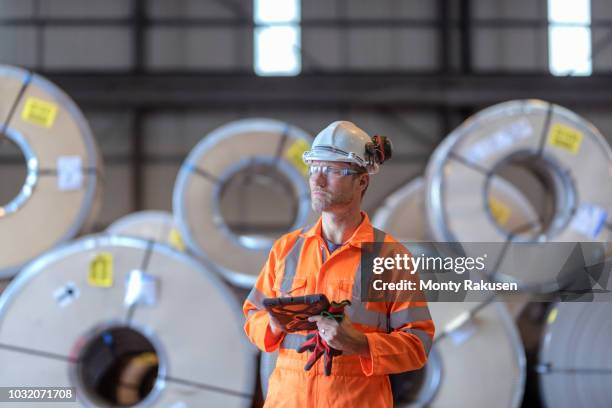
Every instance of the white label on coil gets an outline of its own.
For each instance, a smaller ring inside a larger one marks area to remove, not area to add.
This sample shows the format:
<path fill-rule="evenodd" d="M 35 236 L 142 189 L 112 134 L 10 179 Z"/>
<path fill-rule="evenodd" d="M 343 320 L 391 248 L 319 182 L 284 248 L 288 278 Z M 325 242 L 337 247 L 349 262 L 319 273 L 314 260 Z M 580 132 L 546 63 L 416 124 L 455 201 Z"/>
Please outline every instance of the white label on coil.
<path fill-rule="evenodd" d="M 69 282 L 63 286 L 56 289 L 53 293 L 54 298 L 60 307 L 65 307 L 71 303 L 80 296 L 80 291 L 74 282 Z"/>
<path fill-rule="evenodd" d="M 126 279 L 126 291 L 124 301 L 125 306 L 131 306 L 135 304 L 148 305 L 154 305 L 157 301 L 157 281 L 154 276 L 139 270 L 131 270 Z"/>
<path fill-rule="evenodd" d="M 590 238 L 596 238 L 602 230 L 607 218 L 607 213 L 605 209 L 595 205 L 585 203 L 580 206 L 577 211 L 572 222 L 572 228 Z"/>
<path fill-rule="evenodd" d="M 533 132 L 533 128 L 528 120 L 524 118 L 503 128 L 486 138 L 471 146 L 466 153 L 466 158 L 472 162 L 479 162 L 485 159 L 494 153 L 505 149 L 513 145 L 518 142 L 531 136 Z"/>
<path fill-rule="evenodd" d="M 82 162 L 81 158 L 78 156 L 60 156 L 57 161 L 57 171 L 58 179 L 57 177 L 58 188 L 62 191 L 72 191 L 81 189 L 83 183 Z"/>

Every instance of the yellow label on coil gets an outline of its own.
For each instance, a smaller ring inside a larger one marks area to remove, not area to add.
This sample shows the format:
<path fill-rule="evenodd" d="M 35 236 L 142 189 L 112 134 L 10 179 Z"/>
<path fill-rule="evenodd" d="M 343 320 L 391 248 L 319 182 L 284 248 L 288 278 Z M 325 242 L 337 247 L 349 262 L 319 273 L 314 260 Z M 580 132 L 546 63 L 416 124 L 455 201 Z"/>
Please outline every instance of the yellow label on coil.
<path fill-rule="evenodd" d="M 285 158 L 299 170 L 304 176 L 308 176 L 308 166 L 303 162 L 302 157 L 303 153 L 310 149 L 310 144 L 303 139 L 299 139 L 292 144 L 287 150 L 285 154 Z"/>
<path fill-rule="evenodd" d="M 159 363 L 159 360 L 156 354 L 152 352 L 146 352 L 138 355 L 134 360 L 137 363 L 144 365 L 154 365 Z"/>
<path fill-rule="evenodd" d="M 573 154 L 578 154 L 583 138 L 583 134 L 573 128 L 560 124 L 554 124 L 549 132 L 548 143 L 553 146 L 563 149 Z"/>
<path fill-rule="evenodd" d="M 168 239 L 169 243 L 174 247 L 180 251 L 183 252 L 186 250 L 185 245 L 179 232 L 176 228 L 172 228 L 169 234 Z"/>
<path fill-rule="evenodd" d="M 58 112 L 58 106 L 55 104 L 41 99 L 30 97 L 26 101 L 21 116 L 23 120 L 43 127 L 50 128 L 53 126 Z"/>
<path fill-rule="evenodd" d="M 95 287 L 102 287 L 107 288 L 112 286 L 113 282 L 113 255 L 110 253 L 100 253 L 90 262 L 88 274 L 88 285 Z"/>
<path fill-rule="evenodd" d="M 492 214 L 496 222 L 501 226 L 505 226 L 509 220 L 512 213 L 511 209 L 506 205 L 502 202 L 498 200 L 493 197 L 489 197 L 489 206 Z"/>
<path fill-rule="evenodd" d="M 547 317 L 547 323 L 550 324 L 554 323 L 555 319 L 556 320 L 558 313 L 558 312 L 557 308 L 553 308 L 549 313 Z"/>

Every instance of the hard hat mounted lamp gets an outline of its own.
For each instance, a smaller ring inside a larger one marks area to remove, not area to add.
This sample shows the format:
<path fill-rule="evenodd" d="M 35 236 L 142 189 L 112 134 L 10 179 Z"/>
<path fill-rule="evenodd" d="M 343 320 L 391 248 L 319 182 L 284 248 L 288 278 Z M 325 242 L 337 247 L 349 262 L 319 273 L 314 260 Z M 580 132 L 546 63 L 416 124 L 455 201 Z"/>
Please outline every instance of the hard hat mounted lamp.
<path fill-rule="evenodd" d="M 383 164 L 385 161 L 389 160 L 392 156 L 392 145 L 390 141 L 386 136 L 378 135 L 373 135 L 371 143 L 366 144 L 366 152 L 370 159 L 379 164 Z"/>

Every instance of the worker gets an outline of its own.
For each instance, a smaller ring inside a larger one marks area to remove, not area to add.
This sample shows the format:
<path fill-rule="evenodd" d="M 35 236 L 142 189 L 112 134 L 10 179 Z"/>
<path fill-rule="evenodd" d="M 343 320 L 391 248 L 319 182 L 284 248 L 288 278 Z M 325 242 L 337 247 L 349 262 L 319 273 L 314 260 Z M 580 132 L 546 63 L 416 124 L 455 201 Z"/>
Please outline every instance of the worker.
<path fill-rule="evenodd" d="M 310 150 L 303 153 L 303 160 L 309 167 L 309 180 L 313 210 L 322 214 L 314 226 L 286 234 L 275 242 L 259 276 L 243 307 L 246 320 L 245 331 L 251 342 L 264 352 L 279 351 L 277 362 L 269 380 L 264 407 L 392 407 L 393 401 L 388 375 L 422 368 L 426 362 L 434 334 L 434 325 L 425 301 L 361 302 L 361 244 L 367 242 L 397 243 L 391 236 L 373 227 L 367 214 L 361 210 L 361 203 L 370 181 L 370 175 L 376 173 L 383 162 L 391 156 L 391 143 L 383 136 L 371 136 L 349 121 L 336 121 L 317 134 Z M 327 367 L 322 357 L 308 370 L 304 369 L 312 355 L 311 351 L 303 352 L 308 332 L 286 333 L 275 318 L 264 309 L 262 302 L 264 298 L 295 296 L 321 293 L 334 302 L 349 300 L 352 304 L 346 307 L 341 321 L 320 316 L 309 317 L 310 322 L 316 322 L 319 338 L 336 352 L 332 367 Z"/>

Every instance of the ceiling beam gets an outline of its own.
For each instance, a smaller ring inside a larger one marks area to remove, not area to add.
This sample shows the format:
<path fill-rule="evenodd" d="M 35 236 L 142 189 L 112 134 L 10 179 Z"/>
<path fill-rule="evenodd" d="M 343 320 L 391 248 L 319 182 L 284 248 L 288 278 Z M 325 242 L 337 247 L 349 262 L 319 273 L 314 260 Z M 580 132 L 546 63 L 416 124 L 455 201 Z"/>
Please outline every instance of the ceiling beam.
<path fill-rule="evenodd" d="M 251 74 L 113 74 L 43 73 L 67 92 L 80 104 L 90 107 L 107 108 L 136 108 L 159 109 L 186 108 L 226 109 L 264 106 L 283 108 L 326 108 L 342 106 L 372 108 L 390 107 L 395 108 L 476 108 L 511 99 L 539 98 L 563 105 L 585 107 L 612 107 L 612 75 L 608 74 L 589 77 L 554 77 L 548 74 L 464 74 L 439 75 L 435 74 L 309 74 L 286 78 L 258 77 Z"/>

